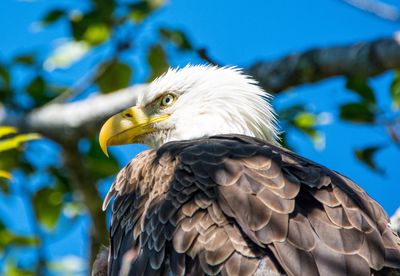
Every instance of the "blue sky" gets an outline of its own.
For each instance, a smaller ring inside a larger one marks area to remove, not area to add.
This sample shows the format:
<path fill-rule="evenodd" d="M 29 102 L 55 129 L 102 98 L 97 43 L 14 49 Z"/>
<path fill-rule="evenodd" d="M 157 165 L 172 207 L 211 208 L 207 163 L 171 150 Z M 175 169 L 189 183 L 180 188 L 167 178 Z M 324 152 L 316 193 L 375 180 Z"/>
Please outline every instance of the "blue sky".
<path fill-rule="evenodd" d="M 261 59 L 275 59 L 290 53 L 303 51 L 311 48 L 332 46 L 392 36 L 399 28 L 399 24 L 386 21 L 353 8 L 338 0 L 278 1 L 255 0 L 251 1 L 225 1 L 205 0 L 201 1 L 171 0 L 165 8 L 153 15 L 145 30 L 150 34 L 159 24 L 184 29 L 197 47 L 207 47 L 209 54 L 221 64 L 245 67 Z M 385 169 L 385 175 L 376 174 L 355 160 L 353 153 L 355 148 L 379 144 L 391 144 L 383 128 L 357 125 L 338 122 L 336 105 L 356 99 L 354 95 L 344 89 L 345 80 L 341 78 L 334 78 L 315 84 L 302 86 L 284 93 L 274 100 L 275 107 L 279 109 L 297 102 L 305 103 L 313 111 L 330 113 L 333 117 L 333 123 L 319 128 L 326 134 L 326 148 L 321 151 L 317 150 L 307 137 L 294 132 L 289 138 L 296 152 L 338 171 L 357 182 L 391 214 L 400 206 L 400 189 L 398 163 L 399 165 L 399 149 L 392 146 L 387 147 L 377 155 L 377 163 Z M 43 31 L 36 31 L 32 22 L 39 19 L 50 9 L 58 6 L 83 7 L 82 1 L 49 1 L 39 0 L 21 1 L 1 0 L 0 8 L 0 59 L 7 59 L 20 52 L 37 50 L 43 58 L 56 46 L 58 41 L 68 35 L 66 24 L 59 23 Z M 52 237 L 46 241 L 49 257 L 56 259 L 66 255 L 86 256 L 85 234 L 88 230 L 88 218 L 80 217 L 71 233 L 62 239 L 60 235 Z M 7 204 L 0 203 L 0 210 L 3 219 L 7 219 L 16 231 L 22 233 L 29 233 L 28 211 L 19 197 L 7 198 Z M 67 71 L 59 70 L 52 73 L 51 77 L 67 84 L 73 83 L 85 70 L 89 70 L 98 56 L 90 55 Z M 379 105 L 384 108 L 390 108 L 389 88 L 392 74 L 387 73 L 370 81 L 377 94 Z M 119 157 L 122 166 L 138 152 L 144 148 L 140 146 L 125 146 L 121 148 L 112 149 L 112 153 Z M 46 150 L 46 156 L 57 156 L 57 147 L 47 141 L 33 143 L 28 149 L 34 154 L 41 150 Z M 141 81 L 148 71 L 145 66 L 141 66 L 142 60 L 135 55 L 124 55 L 126 61 L 136 65 L 135 81 Z M 199 60 L 177 54 L 171 54 L 170 58 L 173 64 L 182 66 L 189 62 L 195 63 Z M 20 73 L 15 84 L 24 82 L 28 77 Z M 101 184 L 102 190 L 106 190 L 109 182 Z M 139 40 L 145 43 L 152 37 Z M 399 5 L 396 0 L 386 2 L 395 4 Z M 57 228 L 63 228 L 63 220 Z"/>

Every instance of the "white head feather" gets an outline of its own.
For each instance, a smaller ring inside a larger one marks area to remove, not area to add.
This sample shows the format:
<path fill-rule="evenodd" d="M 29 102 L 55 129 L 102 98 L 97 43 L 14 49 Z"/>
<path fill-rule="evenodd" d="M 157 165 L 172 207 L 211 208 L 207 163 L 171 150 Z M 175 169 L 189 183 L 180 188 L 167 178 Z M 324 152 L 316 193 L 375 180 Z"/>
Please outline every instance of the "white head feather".
<path fill-rule="evenodd" d="M 169 118 L 154 125 L 159 131 L 150 134 L 143 137 L 143 142 L 151 147 L 156 148 L 169 141 L 192 139 L 221 134 L 241 134 L 258 138 L 276 144 L 277 136 L 276 118 L 269 101 L 271 96 L 261 89 L 255 80 L 244 74 L 240 69 L 233 67 L 221 67 L 199 65 L 193 66 L 189 65 L 181 69 L 171 69 L 151 83 L 148 91 L 139 95 L 137 105 L 143 107 L 163 94 L 170 92 L 176 95 L 176 101 L 169 107 L 156 112 L 170 114 Z"/>

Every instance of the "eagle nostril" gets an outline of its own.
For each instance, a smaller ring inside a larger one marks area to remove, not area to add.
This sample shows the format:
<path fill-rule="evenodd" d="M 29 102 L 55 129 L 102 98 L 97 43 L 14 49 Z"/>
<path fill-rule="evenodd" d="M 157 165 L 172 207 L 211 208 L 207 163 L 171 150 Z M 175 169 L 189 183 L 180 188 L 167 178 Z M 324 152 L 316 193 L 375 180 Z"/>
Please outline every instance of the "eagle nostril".
<path fill-rule="evenodd" d="M 124 117 L 131 118 L 132 118 L 132 114 L 130 113 L 126 113 L 125 112 Z"/>

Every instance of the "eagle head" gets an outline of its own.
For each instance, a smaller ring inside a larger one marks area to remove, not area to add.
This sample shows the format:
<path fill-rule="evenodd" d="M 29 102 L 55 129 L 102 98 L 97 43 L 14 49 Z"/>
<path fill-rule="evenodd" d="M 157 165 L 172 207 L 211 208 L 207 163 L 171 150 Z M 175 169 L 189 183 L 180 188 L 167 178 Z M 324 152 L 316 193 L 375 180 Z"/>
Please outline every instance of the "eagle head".
<path fill-rule="evenodd" d="M 167 142 L 172 141 L 193 139 L 222 134 L 241 134 L 254 137 L 274 143 L 277 139 L 276 119 L 272 108 L 269 102 L 271 96 L 260 88 L 255 80 L 243 73 L 241 69 L 233 67 L 220 67 L 200 65 L 194 66 L 189 65 L 181 69 L 171 69 L 155 80 L 144 90 L 138 96 L 136 105 L 129 108 L 120 113 L 113 116 L 107 120 L 101 129 L 99 139 L 102 150 L 107 154 L 107 146 L 136 143 L 141 143 L 156 149 Z"/>

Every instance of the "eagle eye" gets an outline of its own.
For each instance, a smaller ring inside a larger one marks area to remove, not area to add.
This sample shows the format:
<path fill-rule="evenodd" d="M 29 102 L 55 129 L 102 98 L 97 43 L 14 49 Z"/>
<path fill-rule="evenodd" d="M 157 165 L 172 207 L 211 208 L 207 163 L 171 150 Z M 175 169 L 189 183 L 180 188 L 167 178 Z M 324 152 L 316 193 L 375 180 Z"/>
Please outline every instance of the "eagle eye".
<path fill-rule="evenodd" d="M 166 95 L 162 97 L 161 102 L 161 107 L 166 107 L 172 105 L 176 99 L 176 96 L 172 94 L 166 94 Z"/>

